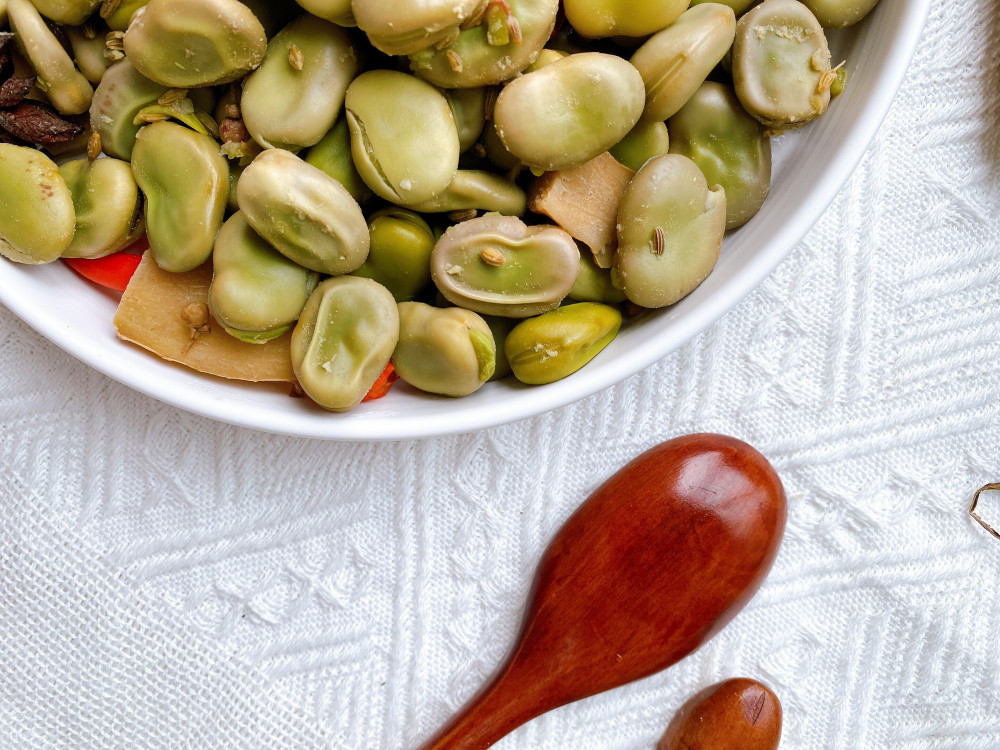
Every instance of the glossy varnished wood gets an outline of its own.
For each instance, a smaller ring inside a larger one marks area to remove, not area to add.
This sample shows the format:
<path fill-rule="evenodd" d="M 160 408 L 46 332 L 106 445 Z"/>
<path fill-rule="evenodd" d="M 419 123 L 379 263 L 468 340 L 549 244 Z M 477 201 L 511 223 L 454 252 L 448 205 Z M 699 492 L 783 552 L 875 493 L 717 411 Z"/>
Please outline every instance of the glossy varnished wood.
<path fill-rule="evenodd" d="M 766 686 L 752 679 L 736 678 L 709 687 L 701 691 L 684 704 L 675 716 L 657 747 L 657 750 L 776 750 L 779 745 L 782 723 L 782 710 L 777 696 Z"/>
<path fill-rule="evenodd" d="M 667 441 L 642 454 L 600 486 L 562 527 L 543 556 L 520 638 L 507 662 L 492 683 L 423 750 L 481 750 L 531 719 L 558 706 L 640 679 L 665 668 L 691 653 L 728 623 L 756 592 L 775 558 L 784 527 L 786 508 L 782 484 L 767 460 L 747 444 L 729 437 L 701 433 Z"/>

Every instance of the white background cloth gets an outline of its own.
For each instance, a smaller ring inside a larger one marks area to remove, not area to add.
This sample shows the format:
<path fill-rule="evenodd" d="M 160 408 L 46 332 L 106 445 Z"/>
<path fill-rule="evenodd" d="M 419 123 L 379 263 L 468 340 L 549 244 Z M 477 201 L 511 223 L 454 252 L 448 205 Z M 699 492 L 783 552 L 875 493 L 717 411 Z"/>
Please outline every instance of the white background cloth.
<path fill-rule="evenodd" d="M 419 442 L 350 445 L 270 436 L 211 422 L 143 397 L 86 368 L 0 309 L 0 744 L 1 748 L 329 748 L 367 750 L 415 748 L 480 686 L 512 644 L 537 559 L 561 522 L 601 481 L 645 448 L 680 433 L 718 430 L 750 441 L 774 462 L 788 489 L 790 512 L 784 545 L 765 587 L 734 622 L 699 652 L 658 676 L 553 712 L 503 740 L 498 749 L 652 749 L 676 708 L 696 690 L 724 678 L 750 675 L 772 685 L 784 704 L 786 750 L 825 748 L 1000 748 L 1000 545 L 965 513 L 974 488 L 1000 478 L 1000 167 L 997 3 L 993 0 L 936 2 L 913 65 L 887 120 L 858 170 L 813 231 L 753 294 L 710 330 L 648 371 L 574 406 L 488 432 Z"/>

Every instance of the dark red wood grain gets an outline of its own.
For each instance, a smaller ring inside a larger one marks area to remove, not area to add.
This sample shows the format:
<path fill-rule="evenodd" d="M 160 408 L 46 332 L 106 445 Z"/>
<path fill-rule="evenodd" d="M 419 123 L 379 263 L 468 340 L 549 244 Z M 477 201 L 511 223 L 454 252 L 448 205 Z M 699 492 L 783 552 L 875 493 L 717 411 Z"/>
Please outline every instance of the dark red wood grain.
<path fill-rule="evenodd" d="M 669 440 L 640 455 L 599 487 L 561 528 L 542 558 L 522 632 L 510 658 L 491 684 L 458 715 L 424 750 L 482 750 L 531 719 L 556 707 L 631 682 L 664 669 L 695 650 L 728 623 L 758 590 L 777 554 L 786 518 L 785 494 L 777 474 L 761 454 L 742 441 L 721 435 L 699 434 Z"/>
<path fill-rule="evenodd" d="M 656 750 L 776 750 L 779 745 L 782 723 L 782 710 L 777 696 L 766 686 L 754 680 L 743 678 L 735 678 L 709 687 L 695 695 L 681 707 L 658 745 Z"/>

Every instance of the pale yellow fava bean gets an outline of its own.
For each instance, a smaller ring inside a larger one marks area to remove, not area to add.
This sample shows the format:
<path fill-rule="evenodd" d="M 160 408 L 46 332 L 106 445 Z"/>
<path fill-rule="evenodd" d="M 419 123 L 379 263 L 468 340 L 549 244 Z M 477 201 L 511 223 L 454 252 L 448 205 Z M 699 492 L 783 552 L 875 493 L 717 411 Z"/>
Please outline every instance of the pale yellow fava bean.
<path fill-rule="evenodd" d="M 42 153 L 32 148 L 0 143 L 0 183 L 3 187 L 3 197 L 0 201 L 0 255 L 19 263 L 32 264 L 49 263 L 59 258 L 72 241 L 75 224 L 75 213 L 72 196 L 55 163 Z"/>
<path fill-rule="evenodd" d="M 564 0 L 563 4 L 567 20 L 582 36 L 594 38 L 618 36 L 641 37 L 660 31 L 675 21 L 688 6 L 688 0 L 658 0 L 654 2 L 636 2 L 632 0 Z"/>

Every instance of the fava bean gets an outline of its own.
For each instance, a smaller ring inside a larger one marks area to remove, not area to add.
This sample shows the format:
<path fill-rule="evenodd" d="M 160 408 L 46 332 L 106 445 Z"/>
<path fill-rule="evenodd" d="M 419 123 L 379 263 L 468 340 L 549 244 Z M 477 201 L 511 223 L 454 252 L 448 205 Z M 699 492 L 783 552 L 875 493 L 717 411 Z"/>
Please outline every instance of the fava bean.
<path fill-rule="evenodd" d="M 141 198 L 130 163 L 106 157 L 98 160 L 78 159 L 66 162 L 60 166 L 60 172 L 72 194 L 75 212 L 75 230 L 72 242 L 61 256 L 69 258 L 100 258 L 120 250 L 135 242 L 144 230 Z"/>
<path fill-rule="evenodd" d="M 492 33 L 490 24 L 478 24 L 462 30 L 453 43 L 441 49 L 430 47 L 409 55 L 411 70 L 417 75 L 442 88 L 468 88 L 499 84 L 511 79 L 534 62 L 552 34 L 559 7 L 559 0 L 507 0 L 508 13 L 500 3 L 496 4 L 507 33 Z M 516 34 L 509 33 L 511 25 L 517 28 Z"/>
<path fill-rule="evenodd" d="M 529 317 L 555 308 L 568 295 L 579 273 L 579 251 L 573 237 L 554 226 L 527 226 L 520 218 L 488 214 L 450 227 L 436 244 L 431 256 L 431 274 L 437 288 L 451 303 L 482 314 L 510 317 Z"/>
<path fill-rule="evenodd" d="M 610 149 L 611 154 L 622 164 L 636 172 L 651 158 L 668 153 L 670 141 L 666 123 L 658 120 L 654 121 L 640 120 L 626 136 Z"/>
<path fill-rule="evenodd" d="M 305 161 L 321 170 L 342 184 L 359 204 L 364 204 L 374 194 L 363 181 L 355 166 L 351 152 L 351 135 L 346 116 L 341 116 L 331 130 L 316 144 L 306 151 Z"/>
<path fill-rule="evenodd" d="M 126 59 L 111 66 L 105 73 L 95 91 L 90 110 L 90 118 L 94 132 L 100 136 L 104 152 L 110 156 L 125 160 L 130 160 L 138 131 L 142 125 L 135 122 L 136 117 L 141 110 L 155 103 L 167 91 L 167 87 L 146 78 Z"/>
<path fill-rule="evenodd" d="M 352 0 L 353 17 L 359 28 L 365 32 L 374 47 L 389 55 L 407 55 L 437 44 L 458 34 L 460 27 L 484 6 L 486 0 Z"/>
<path fill-rule="evenodd" d="M 399 317 L 396 303 L 389 291 L 372 280 L 353 276 L 343 276 L 328 279 L 320 284 L 311 295 L 293 331 L 291 342 L 292 367 L 304 392 L 323 408 L 338 412 L 346 411 L 359 404 L 387 365 L 398 341 L 399 333 Z"/>
<path fill-rule="evenodd" d="M 357 170 L 367 185 L 382 198 L 406 206 L 428 200 L 447 189 L 458 167 L 460 145 L 454 117 L 445 96 L 432 86 L 416 77 L 395 71 L 377 70 L 360 74 L 347 89 L 345 105 L 352 138 L 352 152 Z"/>
<path fill-rule="evenodd" d="M 727 230 L 743 225 L 756 214 L 768 194 L 771 171 L 771 154 L 770 141 L 761 124 L 744 110 L 735 94 L 728 85 L 707 81 L 669 121 L 670 132 L 674 135 L 669 151 L 687 156 L 698 165 L 710 185 L 721 185 L 726 191 Z"/>
<path fill-rule="evenodd" d="M 716 3 L 703 3 L 686 10 L 674 23 L 653 36 L 632 55 L 631 62 L 638 69 L 645 84 L 646 102 L 643 118 L 652 121 L 664 121 L 678 111 L 703 82 L 732 46 L 736 28 L 736 16 L 730 7 Z"/>
<path fill-rule="evenodd" d="M 466 396 L 476 391 L 493 376 L 496 364 L 496 345 L 490 328 L 482 317 L 471 311 L 457 307 L 439 308 L 419 302 L 404 302 L 399 304 L 399 341 L 392 356 L 392 362 L 401 379 L 420 390 L 441 395 L 456 397 Z"/>
<path fill-rule="evenodd" d="M 57 23 L 72 26 L 77 26 L 83 23 L 94 11 L 102 0 L 30 0 L 40 14 Z"/>
<path fill-rule="evenodd" d="M 804 4 L 812 11 L 822 26 L 829 28 L 839 28 L 853 25 L 865 17 L 877 4 L 878 0 L 803 0 Z"/>
<path fill-rule="evenodd" d="M 673 304 L 694 290 L 711 272 L 718 259 L 726 224 L 726 201 L 724 188 L 710 189 L 703 174 L 692 160 L 677 154 L 668 154 L 649 161 L 633 178 L 619 208 L 618 231 L 619 246 L 615 256 L 615 271 L 628 299 L 641 307 L 658 308 Z"/>
<path fill-rule="evenodd" d="M 410 210 L 393 207 L 376 212 L 369 221 L 370 250 L 367 258 L 360 268 L 354 271 L 354 275 L 370 278 L 385 286 L 399 303 L 413 299 L 419 291 L 431 282 L 430 257 L 436 241 L 435 233 L 420 215 Z"/>
<path fill-rule="evenodd" d="M 215 239 L 223 221 L 229 189 L 229 168 L 227 160 L 220 155 L 218 143 L 212 138 L 171 122 L 157 122 L 140 129 L 132 155 L 132 169 L 137 183 L 145 196 L 146 229 L 151 251 L 158 265 L 165 270 L 175 272 L 189 271 L 204 263 L 211 254 Z"/>
<path fill-rule="evenodd" d="M 614 284 L 612 270 L 599 267 L 592 254 L 584 251 L 581 255 L 579 276 L 567 297 L 578 302 L 596 302 L 611 305 L 622 303 L 627 299 L 623 291 Z"/>
<path fill-rule="evenodd" d="M 230 335 L 249 343 L 263 343 L 284 334 L 296 321 L 318 281 L 318 274 L 302 267 L 280 254 L 252 229 L 241 212 L 237 212 L 224 223 L 217 237 L 212 255 L 213 277 L 209 291 L 209 306 L 213 316 L 222 324 Z"/>
<path fill-rule="evenodd" d="M 475 170 L 458 170 L 447 188 L 432 199 L 410 206 L 415 210 L 425 213 L 433 213 L 475 209 L 515 216 L 519 216 L 525 213 L 527 206 L 527 197 L 524 191 L 510 180 L 490 172 Z"/>
<path fill-rule="evenodd" d="M 262 64 L 244 80 L 241 102 L 242 117 L 247 129 L 256 141 L 265 148 L 282 148 L 294 151 L 316 144 L 334 125 L 344 100 L 346 89 L 357 73 L 357 56 L 349 37 L 344 30 L 330 22 L 304 15 L 287 26 L 270 40 Z"/>
<path fill-rule="evenodd" d="M 562 307 L 519 323 L 509 334 L 504 345 L 506 355 L 515 377 L 522 382 L 533 385 L 552 383 L 577 371 L 588 363 L 616 337 L 622 323 L 622 315 L 617 308 L 595 303 L 582 302 Z"/>
<path fill-rule="evenodd" d="M 267 41 L 263 27 L 251 10 L 237 0 L 151 0 L 136 12 L 124 36 L 124 52 L 137 70 L 150 79 L 170 87 L 187 88 L 220 84 L 237 80 L 258 66 L 264 57 Z"/>
<path fill-rule="evenodd" d="M 298 5 L 313 15 L 335 23 L 340 26 L 352 27 L 357 25 L 353 14 L 351 0 L 297 0 Z"/>
<path fill-rule="evenodd" d="M 567 20 L 582 36 L 595 38 L 619 36 L 632 37 L 644 37 L 666 28 L 678 18 L 688 7 L 688 0 L 665 0 L 637 3 L 632 0 L 563 0 Z"/>
<path fill-rule="evenodd" d="M 542 170 L 555 170 L 576 166 L 606 151 L 621 140 L 634 126 L 642 114 L 645 96 L 642 78 L 634 67 L 619 57 L 602 53 L 583 53 L 568 56 L 510 82 L 499 95 L 494 111 L 497 133 L 510 152 L 528 166 Z"/>
<path fill-rule="evenodd" d="M 263 152 L 245 169 L 237 186 L 237 201 L 249 224 L 277 250 L 295 262 L 314 271 L 334 275 L 346 274 L 361 266 L 369 252 L 369 236 L 366 221 L 359 205 L 340 183 L 288 151 L 276 149 Z"/>
<path fill-rule="evenodd" d="M 0 183 L 3 187 L 3 199 L 0 203 L 0 255 L 19 263 L 34 264 L 49 263 L 59 258 L 72 241 L 75 223 L 75 214 L 72 195 L 54 162 L 48 157 L 32 148 L 0 143 Z"/>
<path fill-rule="evenodd" d="M 808 7 L 797 0 L 765 0 L 740 18 L 733 46 L 732 69 L 735 91 L 744 108 L 765 125 L 777 129 L 798 127 L 822 115 L 829 106 L 831 85 L 835 77 L 831 70 L 831 55 L 823 28 Z"/>

